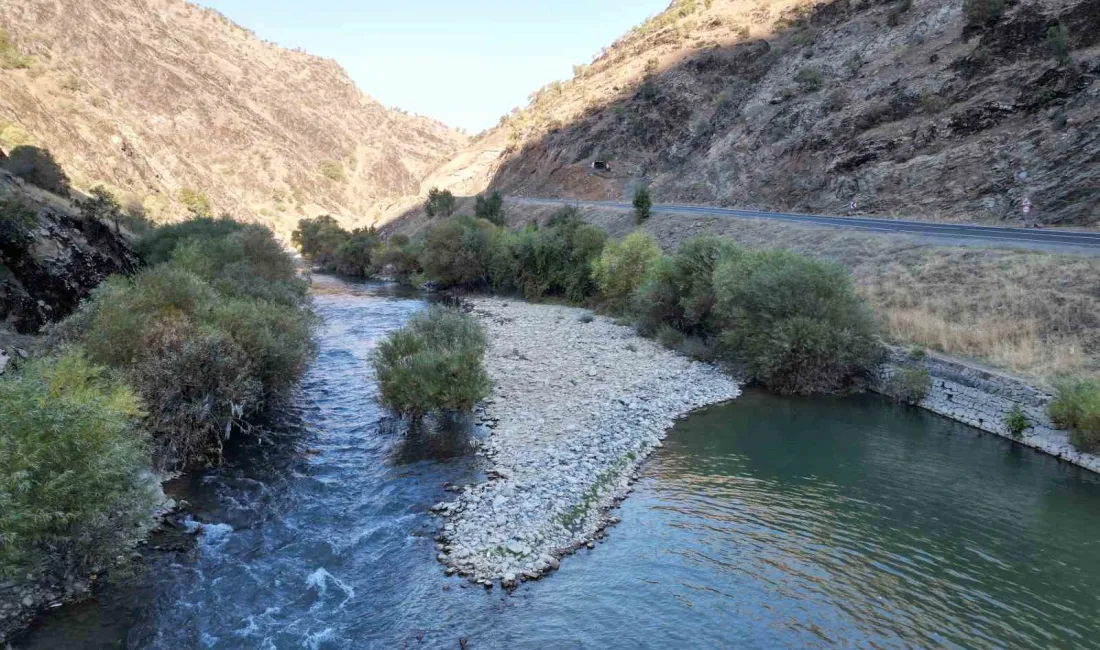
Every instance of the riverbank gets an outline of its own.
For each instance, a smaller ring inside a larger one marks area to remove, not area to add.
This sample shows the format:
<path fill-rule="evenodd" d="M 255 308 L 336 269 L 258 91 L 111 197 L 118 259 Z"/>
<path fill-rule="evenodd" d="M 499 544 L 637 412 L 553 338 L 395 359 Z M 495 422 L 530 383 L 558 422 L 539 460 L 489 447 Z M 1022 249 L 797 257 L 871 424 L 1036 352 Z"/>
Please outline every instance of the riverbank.
<path fill-rule="evenodd" d="M 474 315 L 486 326 L 490 347 L 485 363 L 495 386 L 483 414 L 493 431 L 481 450 L 491 462 L 490 482 L 462 487 L 455 501 L 437 504 L 434 509 L 447 519 L 440 532 L 439 559 L 447 569 L 488 586 L 497 579 L 506 588 L 556 569 L 562 557 L 592 542 L 613 519 L 607 511 L 629 492 L 631 478 L 677 418 L 699 408 L 735 398 L 740 392 L 736 383 L 714 367 L 692 361 L 637 335 L 634 330 L 577 308 L 486 298 L 473 298 Z"/>
<path fill-rule="evenodd" d="M 1078 451 L 1071 443 L 1067 432 L 1056 428 L 1049 418 L 1047 407 L 1053 397 L 1023 379 L 942 356 L 928 353 L 916 360 L 898 348 L 889 348 L 886 359 L 870 387 L 873 391 L 889 395 L 888 382 L 891 375 L 906 367 L 919 366 L 927 372 L 930 379 L 927 392 L 916 406 L 990 433 L 996 434 L 1094 472 L 1100 473 L 1100 455 Z M 1007 418 L 1017 410 L 1027 421 L 1027 429 L 1017 437 L 1010 432 L 1006 424 Z"/>

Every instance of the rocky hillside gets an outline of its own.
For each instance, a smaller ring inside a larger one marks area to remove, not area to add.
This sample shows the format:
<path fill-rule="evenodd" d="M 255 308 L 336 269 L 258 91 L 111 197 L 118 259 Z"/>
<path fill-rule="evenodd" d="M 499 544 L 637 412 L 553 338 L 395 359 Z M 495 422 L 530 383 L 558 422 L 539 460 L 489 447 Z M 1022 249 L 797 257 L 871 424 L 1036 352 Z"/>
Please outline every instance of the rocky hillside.
<path fill-rule="evenodd" d="M 141 207 L 156 220 L 186 215 L 188 207 L 228 212 L 245 219 L 254 214 L 285 235 L 301 215 L 330 212 L 350 223 L 369 222 L 388 200 L 418 191 L 421 179 L 465 143 L 467 138 L 437 122 L 386 108 L 360 92 L 336 62 L 275 47 L 216 13 L 179 0 L 97 0 L 93 2 L 23 0 L 0 3 L 0 89 L 0 149 L 28 143 L 48 148 L 72 177 L 77 189 L 103 184 L 133 208 Z"/>
<path fill-rule="evenodd" d="M 589 66 L 577 66 L 574 79 L 540 88 L 525 109 L 515 111 L 426 179 L 421 189 L 436 185 L 469 195 L 490 186 L 513 195 L 601 199 L 628 197 L 638 182 L 651 184 L 655 200 L 831 213 L 846 212 L 854 199 L 859 213 L 961 221 L 1021 221 L 1023 198 L 1029 198 L 1039 221 L 1063 224 L 1096 224 L 1100 197 L 1100 0 L 834 0 L 822 3 L 780 0 L 679 0 L 604 50 Z M 592 174 L 592 161 L 609 160 L 611 171 Z"/>
<path fill-rule="evenodd" d="M 138 261 L 130 246 L 129 237 L 115 225 L 95 217 L 82 214 L 66 200 L 26 183 L 0 169 L 0 356 L 6 356 L 3 349 L 19 334 L 35 334 L 42 326 L 68 316 L 94 288 L 111 274 L 131 271 L 137 267 Z"/>

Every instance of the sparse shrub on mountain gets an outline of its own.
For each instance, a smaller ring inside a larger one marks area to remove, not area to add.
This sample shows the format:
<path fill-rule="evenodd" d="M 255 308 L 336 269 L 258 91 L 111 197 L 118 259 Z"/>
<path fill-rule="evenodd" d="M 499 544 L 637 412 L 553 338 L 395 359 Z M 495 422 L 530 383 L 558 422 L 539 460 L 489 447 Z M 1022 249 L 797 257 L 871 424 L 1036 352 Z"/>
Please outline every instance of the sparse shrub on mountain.
<path fill-rule="evenodd" d="M 212 205 L 206 194 L 198 190 L 190 188 L 184 188 L 179 191 L 178 196 L 179 200 L 187 209 L 193 218 L 210 218 L 214 215 Z"/>
<path fill-rule="evenodd" d="M 20 201 L 14 200 L 0 199 L 0 250 L 7 248 L 22 249 L 33 240 L 31 231 L 36 222 L 36 214 Z"/>
<path fill-rule="evenodd" d="M 0 29 L 0 68 L 9 69 L 22 69 L 29 68 L 34 62 L 34 58 L 21 54 L 5 30 Z"/>
<path fill-rule="evenodd" d="M 981 29 L 998 21 L 1003 14 L 1006 6 L 1005 0 L 964 0 L 963 8 L 967 29 Z"/>
<path fill-rule="evenodd" d="M 61 196 L 68 196 L 70 189 L 70 181 L 68 177 L 49 151 L 45 149 L 29 145 L 24 145 L 13 148 L 8 154 L 8 158 L 2 164 L 4 169 L 34 185 Z"/>
<path fill-rule="evenodd" d="M 1059 24 L 1048 27 L 1045 33 L 1044 43 L 1047 50 L 1060 64 L 1064 65 L 1071 62 L 1070 50 L 1068 34 L 1066 27 L 1061 23 L 1057 23 Z"/>
<path fill-rule="evenodd" d="M 814 92 L 818 90 L 822 87 L 824 80 L 824 76 L 821 70 L 816 67 L 808 66 L 800 69 L 795 75 L 794 80 L 798 85 L 800 90 L 805 93 Z"/>
<path fill-rule="evenodd" d="M 415 421 L 434 411 L 468 411 L 488 396 L 491 384 L 483 363 L 487 343 L 481 326 L 474 318 L 454 309 L 432 307 L 411 318 L 405 327 L 389 335 L 373 352 L 371 359 L 376 375 L 382 405 L 400 416 Z"/>

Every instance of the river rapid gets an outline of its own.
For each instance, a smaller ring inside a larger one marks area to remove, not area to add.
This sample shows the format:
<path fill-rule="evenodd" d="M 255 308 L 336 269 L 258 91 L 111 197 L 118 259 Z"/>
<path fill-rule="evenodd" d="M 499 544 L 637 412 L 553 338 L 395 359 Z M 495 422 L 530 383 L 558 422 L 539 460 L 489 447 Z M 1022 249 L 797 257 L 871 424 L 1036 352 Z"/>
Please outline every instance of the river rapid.
<path fill-rule="evenodd" d="M 166 487 L 187 505 L 180 532 L 152 542 L 179 550 L 147 551 L 144 567 L 103 587 L 95 599 L 46 614 L 13 645 L 17 648 L 459 648 L 461 638 L 468 648 L 909 648 L 1100 648 L 1100 481 L 1096 475 L 965 426 L 874 397 L 795 399 L 749 391 L 730 404 L 708 408 L 680 421 L 644 469 L 634 492 L 616 513 L 622 519 L 594 549 L 566 558 L 554 575 L 506 594 L 443 575 L 433 539 L 439 524 L 428 508 L 451 496 L 443 486 L 481 481 L 481 467 L 468 442 L 482 433 L 460 423 L 434 435 L 406 438 L 383 418 L 366 359 L 378 340 L 426 305 L 419 297 L 386 284 L 355 284 L 318 276 L 314 298 L 324 320 L 318 356 L 290 404 L 276 414 L 261 440 L 234 449 L 225 465 L 188 476 Z"/>

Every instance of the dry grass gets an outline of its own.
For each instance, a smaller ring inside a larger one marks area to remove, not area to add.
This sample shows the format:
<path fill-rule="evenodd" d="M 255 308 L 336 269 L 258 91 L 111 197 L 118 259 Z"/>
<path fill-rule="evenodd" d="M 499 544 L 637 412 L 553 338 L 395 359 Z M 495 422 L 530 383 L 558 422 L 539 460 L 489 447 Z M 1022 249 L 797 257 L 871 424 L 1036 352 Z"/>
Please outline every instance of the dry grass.
<path fill-rule="evenodd" d="M 780 247 L 839 262 L 850 270 L 858 290 L 876 308 L 887 336 L 900 345 L 917 345 L 1041 381 L 1063 374 L 1100 376 L 1100 257 L 991 248 L 942 246 L 903 236 L 888 236 L 793 225 L 764 220 L 746 220 L 655 214 L 643 227 L 654 234 L 666 251 L 673 250 L 684 240 L 697 235 L 726 236 L 749 248 Z M 622 210 L 584 209 L 584 218 L 619 237 L 633 229 L 632 213 Z M 549 215 L 555 208 L 507 205 L 508 216 L 515 224 Z"/>

